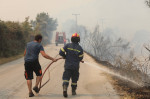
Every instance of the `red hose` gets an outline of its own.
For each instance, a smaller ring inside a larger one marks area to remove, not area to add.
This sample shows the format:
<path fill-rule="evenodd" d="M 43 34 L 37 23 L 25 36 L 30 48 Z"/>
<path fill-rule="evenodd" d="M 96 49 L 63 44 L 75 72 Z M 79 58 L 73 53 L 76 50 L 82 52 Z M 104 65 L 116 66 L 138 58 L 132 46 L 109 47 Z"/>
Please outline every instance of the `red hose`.
<path fill-rule="evenodd" d="M 39 92 L 40 90 L 45 84 L 49 82 L 50 78 L 42 85 L 42 79 L 44 75 L 48 69 L 54 62 L 53 60 L 47 67 L 43 73 L 41 77 L 40 85 L 39 88 Z M 61 59 L 63 58 L 58 58 L 57 61 Z"/>

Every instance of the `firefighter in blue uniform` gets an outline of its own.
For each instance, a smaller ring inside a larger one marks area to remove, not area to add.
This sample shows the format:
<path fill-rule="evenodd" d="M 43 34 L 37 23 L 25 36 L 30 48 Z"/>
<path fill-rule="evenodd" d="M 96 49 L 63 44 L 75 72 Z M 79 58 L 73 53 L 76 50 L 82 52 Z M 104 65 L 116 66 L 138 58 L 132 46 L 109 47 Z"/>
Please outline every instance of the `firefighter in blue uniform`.
<path fill-rule="evenodd" d="M 59 53 L 65 60 L 64 70 L 63 77 L 63 95 L 64 97 L 68 97 L 67 93 L 67 89 L 69 84 L 70 77 L 72 81 L 71 88 L 72 86 L 72 95 L 76 95 L 77 82 L 79 77 L 79 64 L 80 62 L 83 58 L 83 50 L 81 46 L 79 45 L 80 39 L 80 38 L 79 34 L 75 33 L 74 33 L 71 38 L 72 43 L 70 43 L 66 44 L 63 48 L 61 48 Z"/>

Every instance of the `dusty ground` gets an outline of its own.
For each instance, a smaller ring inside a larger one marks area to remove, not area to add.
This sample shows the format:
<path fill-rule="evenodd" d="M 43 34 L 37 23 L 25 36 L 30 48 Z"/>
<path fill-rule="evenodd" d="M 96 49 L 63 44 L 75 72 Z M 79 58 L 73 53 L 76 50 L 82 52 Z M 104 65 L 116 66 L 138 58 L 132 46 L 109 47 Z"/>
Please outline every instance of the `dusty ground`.
<path fill-rule="evenodd" d="M 114 89 L 111 83 L 110 82 L 110 78 L 101 71 L 95 68 L 93 68 L 89 66 L 86 64 L 81 63 L 80 66 L 80 77 L 78 83 L 77 96 L 72 96 L 71 93 L 71 88 L 69 85 L 69 89 L 68 91 L 69 97 L 67 98 L 80 99 L 119 99 L 120 97 Z M 28 99 L 28 91 L 25 78 L 24 77 L 24 62 L 23 58 L 21 58 L 17 60 L 0 66 L 0 99 Z M 39 94 L 35 94 L 35 97 L 31 97 L 34 99 L 64 99 L 63 95 L 62 94 L 62 76 L 64 68 L 63 69 L 64 64 L 64 60 L 62 59 L 57 62 L 53 64 L 50 68 L 50 80 L 41 90 Z M 58 52 L 59 52 L 60 46 L 56 47 L 54 45 L 50 45 L 46 47 L 45 46 L 45 51 L 50 55 L 54 57 L 57 56 Z M 46 66 L 50 63 L 50 61 L 40 56 L 40 62 L 42 66 L 43 70 L 44 70 Z M 94 63 L 97 65 L 102 66 L 98 64 L 97 64 L 91 57 L 85 54 L 84 60 L 90 62 Z M 48 79 L 48 72 L 47 72 L 44 77 L 44 81 L 46 79 Z M 35 82 L 35 78 L 33 81 L 33 86 Z"/>

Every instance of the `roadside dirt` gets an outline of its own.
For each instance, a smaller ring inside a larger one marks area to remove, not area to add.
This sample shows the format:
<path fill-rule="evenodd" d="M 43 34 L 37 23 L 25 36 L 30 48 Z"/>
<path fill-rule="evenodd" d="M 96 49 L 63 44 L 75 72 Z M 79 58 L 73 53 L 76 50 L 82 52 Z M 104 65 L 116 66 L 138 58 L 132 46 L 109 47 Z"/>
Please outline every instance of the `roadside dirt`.
<path fill-rule="evenodd" d="M 118 76 L 111 75 L 105 72 L 104 74 L 105 76 L 107 75 L 110 80 L 111 83 L 114 87 L 114 91 L 115 89 L 120 97 L 120 99 L 150 99 L 150 86 L 142 86 L 136 85 L 140 82 L 136 82 L 136 81 L 134 82 L 138 83 L 136 84 L 127 80 L 127 79 L 122 78 Z M 110 71 L 115 73 L 116 71 L 116 74 L 120 74 L 119 73 L 115 68 L 114 69 L 112 65 L 105 61 L 97 61 L 95 58 L 95 62 L 96 61 L 100 64 L 102 64 L 101 67 L 106 68 Z M 148 85 L 148 83 L 146 84 Z"/>
<path fill-rule="evenodd" d="M 120 95 L 121 98 L 126 99 L 150 99 L 150 87 L 139 87 L 132 83 L 124 80 L 117 77 L 112 76 L 112 80 L 113 78 L 112 83 L 114 85 L 115 89 Z"/>
<path fill-rule="evenodd" d="M 6 58 L 0 58 L 0 65 L 2 65 L 2 64 L 10 62 L 18 59 L 22 57 L 23 57 L 23 53 L 20 54 L 15 56 L 13 56 Z"/>

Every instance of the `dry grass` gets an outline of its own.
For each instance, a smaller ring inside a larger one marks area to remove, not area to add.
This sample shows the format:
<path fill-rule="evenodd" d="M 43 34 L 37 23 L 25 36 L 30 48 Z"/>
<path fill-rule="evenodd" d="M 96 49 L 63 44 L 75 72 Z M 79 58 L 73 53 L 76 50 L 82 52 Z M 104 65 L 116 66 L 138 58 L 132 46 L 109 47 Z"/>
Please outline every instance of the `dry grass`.
<path fill-rule="evenodd" d="M 137 99 L 135 97 L 130 94 L 129 95 L 127 91 L 122 89 L 122 86 L 117 83 L 121 80 L 120 79 L 106 73 L 103 73 L 104 75 L 108 77 L 109 80 L 113 86 L 113 88 L 117 93 L 119 95 L 120 99 Z"/>
<path fill-rule="evenodd" d="M 10 58 L 0 58 L 0 65 L 6 63 L 17 59 L 23 57 L 23 53 L 20 53 L 19 55 L 8 57 Z"/>
<path fill-rule="evenodd" d="M 106 73 L 105 75 L 109 76 L 110 81 L 114 86 L 114 88 L 120 96 L 120 99 L 150 99 L 150 86 L 148 87 L 140 87 L 136 85 L 131 82 L 128 81 L 115 76 L 110 75 Z M 114 67 L 110 64 L 108 62 L 104 62 L 96 60 L 97 61 L 101 64 L 102 64 L 106 67 L 112 71 L 117 72 L 130 78 L 137 78 L 134 80 L 138 81 L 141 80 L 140 75 L 142 76 L 141 72 L 136 70 L 126 70 L 119 68 L 119 69 L 115 67 Z M 130 72 L 127 72 L 128 71 Z"/>
<path fill-rule="evenodd" d="M 121 98 L 122 99 L 150 99 L 150 88 L 146 87 L 139 87 L 132 83 L 121 79 L 116 77 L 112 76 L 112 80 L 111 80 L 114 86 L 116 91 L 120 94 Z"/>

